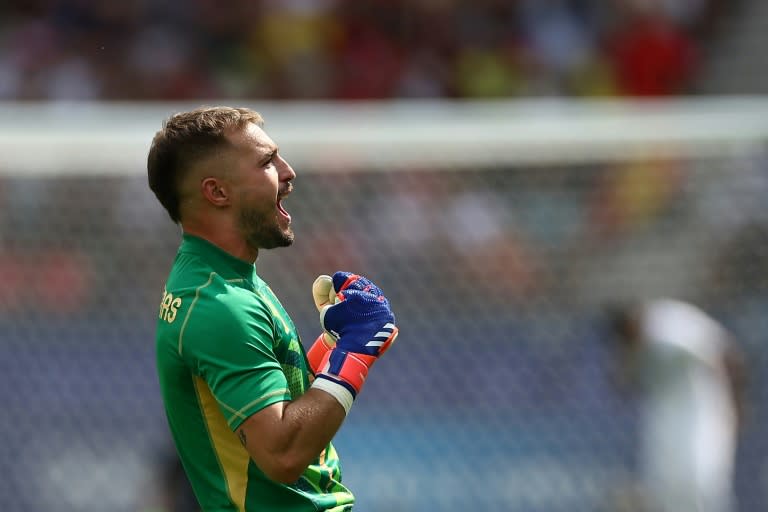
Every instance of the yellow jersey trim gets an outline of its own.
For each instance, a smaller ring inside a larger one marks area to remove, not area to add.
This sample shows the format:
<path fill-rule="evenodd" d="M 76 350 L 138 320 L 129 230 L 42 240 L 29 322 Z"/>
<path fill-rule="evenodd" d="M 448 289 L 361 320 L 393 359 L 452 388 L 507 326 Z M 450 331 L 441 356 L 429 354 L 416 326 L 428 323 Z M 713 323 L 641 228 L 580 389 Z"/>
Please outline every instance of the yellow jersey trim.
<path fill-rule="evenodd" d="M 193 380 L 200 404 L 203 416 L 210 438 L 213 449 L 223 474 L 227 491 L 232 502 L 240 512 L 245 512 L 245 505 L 248 480 L 248 468 L 250 460 L 250 456 L 237 437 L 235 433 L 231 431 L 224 417 L 218 407 L 217 402 L 207 383 L 200 377 L 194 376 Z"/>

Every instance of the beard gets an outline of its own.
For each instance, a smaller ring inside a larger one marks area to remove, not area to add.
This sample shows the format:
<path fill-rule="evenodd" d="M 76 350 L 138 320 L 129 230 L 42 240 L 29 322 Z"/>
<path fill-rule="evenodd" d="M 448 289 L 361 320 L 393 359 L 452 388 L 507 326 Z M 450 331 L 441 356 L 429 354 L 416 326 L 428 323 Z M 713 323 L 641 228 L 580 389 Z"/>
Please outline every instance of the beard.
<path fill-rule="evenodd" d="M 289 224 L 286 228 L 282 228 L 279 223 L 279 214 L 275 211 L 274 206 L 270 206 L 262 209 L 256 208 L 243 208 L 240 213 L 239 218 L 239 227 L 246 243 L 249 247 L 256 250 L 261 249 L 270 249 L 290 246 L 294 240 L 294 234 L 292 229 Z"/>

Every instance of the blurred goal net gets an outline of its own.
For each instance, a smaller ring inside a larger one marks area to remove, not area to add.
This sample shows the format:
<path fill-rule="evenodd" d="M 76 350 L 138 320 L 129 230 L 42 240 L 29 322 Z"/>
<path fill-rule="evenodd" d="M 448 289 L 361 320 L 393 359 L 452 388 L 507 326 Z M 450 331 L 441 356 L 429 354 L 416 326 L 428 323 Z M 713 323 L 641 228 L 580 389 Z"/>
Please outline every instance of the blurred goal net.
<path fill-rule="evenodd" d="M 349 485 L 366 511 L 495 510 L 535 512 L 629 510 L 635 475 L 635 409 L 610 386 L 611 364 L 599 319 L 604 304 L 633 298 L 672 296 L 696 302 L 728 325 L 748 352 L 753 382 L 749 397 L 754 410 L 738 456 L 736 490 L 743 510 L 755 510 L 768 499 L 768 445 L 765 440 L 767 389 L 760 380 L 768 363 L 763 347 L 768 318 L 768 103 L 756 97 L 673 102 L 615 103 L 534 102 L 341 104 L 250 104 L 265 115 L 266 129 L 298 174 L 295 191 L 286 202 L 297 235 L 294 247 L 264 253 L 256 265 L 293 317 L 306 344 L 319 330 L 309 290 L 315 275 L 345 269 L 367 274 L 390 294 L 402 330 L 398 345 L 381 364 L 336 439 Z M 0 419 L 0 510 L 139 510 L 162 504 L 172 454 L 154 373 L 154 322 L 163 284 L 180 236 L 146 186 L 145 157 L 152 136 L 166 116 L 195 104 L 0 104 L 0 241 L 0 323 Z"/>

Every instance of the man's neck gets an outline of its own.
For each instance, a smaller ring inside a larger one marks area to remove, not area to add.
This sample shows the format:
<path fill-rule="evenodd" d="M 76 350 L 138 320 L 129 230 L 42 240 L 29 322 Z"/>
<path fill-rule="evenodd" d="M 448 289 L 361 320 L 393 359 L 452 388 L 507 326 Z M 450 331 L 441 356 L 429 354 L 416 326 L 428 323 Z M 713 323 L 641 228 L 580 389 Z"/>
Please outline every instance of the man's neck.
<path fill-rule="evenodd" d="M 254 263 L 258 256 L 258 249 L 254 249 L 250 247 L 235 228 L 220 228 L 216 229 L 204 227 L 192 223 L 182 225 L 182 229 L 185 234 L 193 235 L 206 240 L 235 257 L 249 263 Z"/>

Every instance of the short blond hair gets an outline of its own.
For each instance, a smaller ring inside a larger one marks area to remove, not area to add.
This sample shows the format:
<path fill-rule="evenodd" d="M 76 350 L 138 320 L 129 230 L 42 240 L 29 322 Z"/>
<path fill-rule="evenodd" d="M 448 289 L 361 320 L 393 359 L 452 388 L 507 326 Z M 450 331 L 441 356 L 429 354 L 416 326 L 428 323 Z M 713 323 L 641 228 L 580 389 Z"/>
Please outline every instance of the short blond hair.
<path fill-rule="evenodd" d="M 175 223 L 180 223 L 179 185 L 193 163 L 228 145 L 227 133 L 233 130 L 242 129 L 251 122 L 263 127 L 263 117 L 257 112 L 247 108 L 236 108 L 224 106 L 202 107 L 186 112 L 176 113 L 164 121 L 161 129 L 154 136 L 148 155 L 147 166 L 149 187 Z"/>

